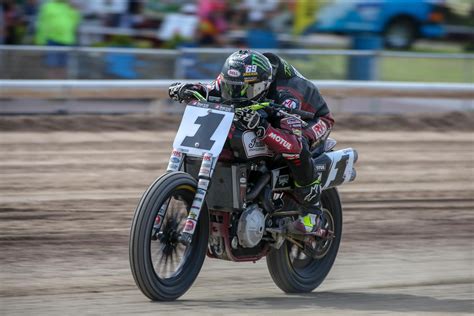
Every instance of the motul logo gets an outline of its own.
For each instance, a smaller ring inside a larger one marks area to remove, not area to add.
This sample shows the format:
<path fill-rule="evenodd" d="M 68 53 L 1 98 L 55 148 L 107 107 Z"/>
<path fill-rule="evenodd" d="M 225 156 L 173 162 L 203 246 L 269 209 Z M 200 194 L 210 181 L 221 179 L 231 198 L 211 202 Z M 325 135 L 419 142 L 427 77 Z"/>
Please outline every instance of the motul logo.
<path fill-rule="evenodd" d="M 284 147 L 289 150 L 291 150 L 291 146 L 292 147 L 290 143 L 278 135 L 272 132 L 268 136 Z"/>

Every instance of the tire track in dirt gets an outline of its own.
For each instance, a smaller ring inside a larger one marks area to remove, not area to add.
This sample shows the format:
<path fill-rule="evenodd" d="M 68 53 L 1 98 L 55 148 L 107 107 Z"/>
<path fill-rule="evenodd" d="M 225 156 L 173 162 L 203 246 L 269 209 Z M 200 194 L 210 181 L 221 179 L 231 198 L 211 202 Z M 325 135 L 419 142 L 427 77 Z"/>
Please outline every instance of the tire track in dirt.
<path fill-rule="evenodd" d="M 342 187 L 340 191 L 344 207 L 344 232 L 340 252 L 334 268 L 320 289 L 309 295 L 288 296 L 279 291 L 268 276 L 264 260 L 253 264 L 239 264 L 207 259 L 195 285 L 179 302 L 151 305 L 134 285 L 128 266 L 128 234 L 133 212 L 142 192 L 162 172 L 169 155 L 173 131 L 155 132 L 137 130 L 132 132 L 7 132 L 0 137 L 0 274 L 0 311 L 6 315 L 35 313 L 39 315 L 140 313 L 189 314 L 269 314 L 320 313 L 336 315 L 420 313 L 432 315 L 468 314 L 472 312 L 472 290 L 473 190 L 473 142 L 471 133 L 459 131 L 446 134 L 427 132 L 336 131 L 332 135 L 340 141 L 338 148 L 350 146 L 359 150 L 358 177 L 355 183 Z"/>

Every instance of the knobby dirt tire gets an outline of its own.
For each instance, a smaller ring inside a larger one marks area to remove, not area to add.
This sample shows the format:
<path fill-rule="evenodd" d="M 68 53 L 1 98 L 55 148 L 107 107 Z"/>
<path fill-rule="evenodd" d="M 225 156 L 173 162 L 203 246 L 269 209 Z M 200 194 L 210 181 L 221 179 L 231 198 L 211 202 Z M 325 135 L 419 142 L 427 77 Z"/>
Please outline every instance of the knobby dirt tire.
<path fill-rule="evenodd" d="M 183 172 L 172 172 L 163 175 L 154 182 L 143 195 L 135 212 L 131 228 L 129 244 L 129 258 L 132 274 L 137 285 L 144 295 L 155 301 L 172 301 L 183 295 L 192 285 L 200 271 L 206 254 L 209 234 L 209 217 L 207 207 L 204 202 L 200 215 L 189 251 L 176 275 L 169 278 L 160 278 L 155 271 L 151 255 L 152 232 L 155 220 L 161 205 L 175 192 L 182 192 L 187 205 L 191 205 L 197 186 L 196 180 L 188 174 Z"/>
<path fill-rule="evenodd" d="M 335 187 L 327 190 L 323 191 L 321 199 L 323 207 L 328 210 L 333 219 L 335 236 L 325 256 L 320 259 L 306 258 L 306 263 L 297 261 L 292 262 L 290 256 L 291 248 L 293 244 L 287 240 L 282 245 L 279 249 L 273 249 L 267 256 L 267 266 L 274 283 L 283 291 L 287 293 L 307 293 L 312 291 L 322 283 L 328 274 L 332 267 L 336 258 L 342 234 L 342 209 L 338 193 Z"/>

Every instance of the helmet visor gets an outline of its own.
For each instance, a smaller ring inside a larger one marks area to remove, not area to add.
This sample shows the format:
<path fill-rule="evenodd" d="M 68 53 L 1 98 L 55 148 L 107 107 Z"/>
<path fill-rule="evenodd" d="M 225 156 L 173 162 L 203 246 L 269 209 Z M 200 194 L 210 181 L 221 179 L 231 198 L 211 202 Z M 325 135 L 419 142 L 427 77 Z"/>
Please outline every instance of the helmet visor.
<path fill-rule="evenodd" d="M 231 101 L 235 101 L 248 100 L 247 92 L 249 88 L 249 84 L 241 82 L 231 81 L 223 79 L 222 80 L 222 96 L 224 100 Z"/>
<path fill-rule="evenodd" d="M 224 100 L 235 101 L 249 100 L 253 100 L 259 96 L 266 90 L 266 82 L 250 83 L 240 82 L 225 80 L 223 77 L 221 81 L 222 85 L 222 91 L 221 93 Z"/>

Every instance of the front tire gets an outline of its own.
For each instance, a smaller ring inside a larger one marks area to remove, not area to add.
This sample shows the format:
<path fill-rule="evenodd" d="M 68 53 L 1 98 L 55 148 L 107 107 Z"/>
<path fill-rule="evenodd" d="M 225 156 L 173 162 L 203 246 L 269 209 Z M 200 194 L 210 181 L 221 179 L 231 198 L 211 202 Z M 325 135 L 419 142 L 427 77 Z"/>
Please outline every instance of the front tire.
<path fill-rule="evenodd" d="M 338 193 L 335 187 L 322 192 L 321 200 L 323 208 L 328 214 L 326 215 L 335 235 L 330 244 L 323 247 L 316 247 L 318 252 L 317 258 L 310 257 L 304 254 L 299 247 L 286 240 L 279 249 L 275 249 L 267 255 L 267 266 L 271 276 L 276 285 L 283 291 L 287 293 L 307 293 L 312 291 L 322 283 L 331 269 L 337 255 L 342 233 L 342 209 Z"/>
<path fill-rule="evenodd" d="M 170 172 L 157 179 L 144 194 L 135 212 L 130 234 L 129 249 L 129 258 L 132 274 L 138 287 L 150 299 L 156 301 L 169 301 L 174 300 L 183 295 L 192 285 L 201 269 L 206 253 L 209 231 L 209 220 L 207 207 L 204 202 L 191 244 L 186 246 L 179 242 L 179 235 L 182 231 L 197 188 L 196 180 L 186 173 L 180 172 Z"/>

